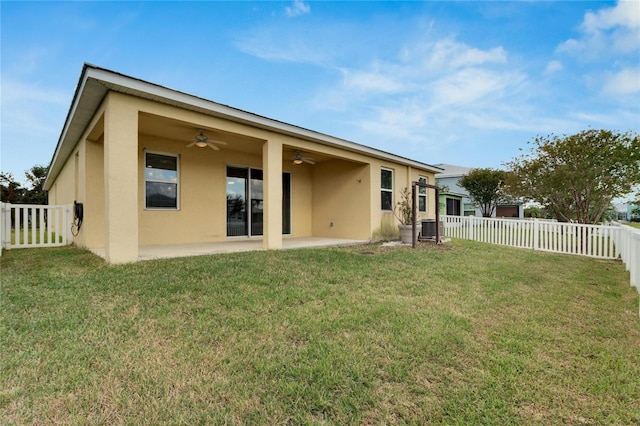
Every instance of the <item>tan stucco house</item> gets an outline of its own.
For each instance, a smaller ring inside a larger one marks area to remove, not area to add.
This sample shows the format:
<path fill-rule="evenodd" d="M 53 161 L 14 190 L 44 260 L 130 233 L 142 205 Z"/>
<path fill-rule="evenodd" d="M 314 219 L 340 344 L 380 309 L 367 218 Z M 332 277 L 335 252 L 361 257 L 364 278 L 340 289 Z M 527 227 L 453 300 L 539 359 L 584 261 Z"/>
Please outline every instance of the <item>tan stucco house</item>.
<path fill-rule="evenodd" d="M 402 189 L 419 180 L 433 184 L 439 168 L 362 145 L 247 112 L 85 63 L 72 103 L 53 156 L 45 186 L 51 204 L 83 203 L 83 224 L 73 242 L 79 246 L 102 252 L 109 263 L 137 262 L 140 246 L 199 243 L 218 243 L 240 239 L 260 239 L 264 249 L 282 249 L 284 239 L 316 237 L 368 240 L 383 225 L 395 220 L 391 211 Z M 420 192 L 419 218 L 435 218 L 435 204 L 430 190 Z"/>

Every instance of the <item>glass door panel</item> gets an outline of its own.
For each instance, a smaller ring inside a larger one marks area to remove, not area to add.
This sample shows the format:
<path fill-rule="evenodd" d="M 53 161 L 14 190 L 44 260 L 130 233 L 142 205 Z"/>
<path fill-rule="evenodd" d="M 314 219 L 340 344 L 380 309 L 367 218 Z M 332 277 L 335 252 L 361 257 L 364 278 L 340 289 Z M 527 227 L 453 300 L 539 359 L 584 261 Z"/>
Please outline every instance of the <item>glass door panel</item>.
<path fill-rule="evenodd" d="M 227 174 L 226 195 L 227 203 L 227 236 L 248 236 L 248 218 L 246 212 L 246 204 L 248 187 L 247 183 L 248 179 L 248 169 L 233 167 L 227 167 Z"/>
<path fill-rule="evenodd" d="M 291 233 L 291 174 L 286 172 L 282 176 L 283 184 L 283 199 L 282 212 L 283 218 L 282 229 L 282 233 L 287 235 Z"/>
<path fill-rule="evenodd" d="M 447 197 L 446 202 L 446 214 L 448 215 L 452 215 L 459 216 L 460 214 L 460 204 L 461 204 L 460 200 L 452 199 Z"/>
<path fill-rule="evenodd" d="M 263 189 L 263 174 L 262 170 L 254 169 L 250 169 L 251 176 L 250 185 L 251 213 L 250 217 L 251 221 L 251 235 L 254 236 L 263 235 Z"/>

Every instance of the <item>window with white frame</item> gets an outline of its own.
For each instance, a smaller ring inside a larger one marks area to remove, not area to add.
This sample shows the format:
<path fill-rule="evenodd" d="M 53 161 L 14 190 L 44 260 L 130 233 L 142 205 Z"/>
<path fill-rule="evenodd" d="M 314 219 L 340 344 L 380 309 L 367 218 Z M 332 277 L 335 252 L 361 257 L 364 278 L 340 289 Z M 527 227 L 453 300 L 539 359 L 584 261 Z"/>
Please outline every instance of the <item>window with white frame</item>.
<path fill-rule="evenodd" d="M 145 209 L 178 209 L 178 156 L 167 154 L 149 152 L 145 152 Z"/>
<path fill-rule="evenodd" d="M 421 212 L 427 212 L 427 187 L 418 186 L 418 210 Z M 418 182 L 424 184 L 428 184 L 428 178 L 423 176 L 419 176 Z"/>
<path fill-rule="evenodd" d="M 393 210 L 393 170 L 384 168 L 381 168 L 381 209 L 389 211 Z"/>
<path fill-rule="evenodd" d="M 463 213 L 465 217 L 466 216 L 475 216 L 476 208 L 475 204 L 471 203 L 464 203 L 463 207 L 464 209 Z"/>

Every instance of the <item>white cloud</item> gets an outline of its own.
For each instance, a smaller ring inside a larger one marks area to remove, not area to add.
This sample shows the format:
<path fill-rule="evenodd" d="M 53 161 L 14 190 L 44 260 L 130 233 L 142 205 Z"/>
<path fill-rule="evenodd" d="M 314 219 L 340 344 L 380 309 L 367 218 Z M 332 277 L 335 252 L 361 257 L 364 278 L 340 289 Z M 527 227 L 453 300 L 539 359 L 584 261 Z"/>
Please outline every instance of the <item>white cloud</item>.
<path fill-rule="evenodd" d="M 590 112 L 576 111 L 571 113 L 571 117 L 581 122 L 591 123 L 598 124 L 604 124 L 607 126 L 611 126 L 617 123 L 621 122 L 620 118 L 620 112 L 616 111 L 604 113 Z"/>
<path fill-rule="evenodd" d="M 547 76 L 562 73 L 558 78 L 533 80 L 524 68 L 529 61 L 522 60 L 523 52 L 514 54 L 499 44 L 480 47 L 482 43 L 464 42 L 451 35 L 439 37 L 428 31 L 399 45 L 384 49 L 362 50 L 363 45 L 343 40 L 326 43 L 331 34 L 312 28 L 297 37 L 272 29 L 261 34 L 254 33 L 241 47 L 244 51 L 269 60 L 282 60 L 311 63 L 324 68 L 322 87 L 315 92 L 314 102 L 316 109 L 335 112 L 336 121 L 344 125 L 343 137 L 361 141 L 373 146 L 418 158 L 424 154 L 417 150 L 438 150 L 443 144 L 462 143 L 474 145 L 497 131 L 513 133 L 515 142 L 524 134 L 575 132 L 587 126 L 602 123 L 613 126 L 622 120 L 619 114 L 596 118 L 601 106 L 591 103 L 582 86 L 574 93 L 573 81 L 576 71 L 571 57 L 565 56 L 551 59 L 534 73 Z M 627 62 L 613 62 L 626 55 L 610 54 L 598 63 L 581 66 L 586 76 L 601 77 L 594 83 L 596 92 L 611 94 L 629 93 L 637 88 L 631 75 L 639 66 Z M 580 36 L 563 44 L 564 53 L 580 53 L 579 58 L 585 57 L 584 48 L 606 51 L 608 42 L 618 41 L 617 50 L 629 49 L 623 44 L 630 41 L 625 32 L 632 31 L 628 22 L 611 28 L 602 17 L 601 24 L 590 22 L 581 26 Z M 615 66 L 616 72 L 610 72 L 605 84 L 602 62 L 608 67 Z M 624 112 L 624 108 L 615 108 L 615 96 L 608 111 Z M 569 86 L 560 90 L 553 84 L 565 84 Z M 391 147 L 399 141 L 409 146 Z M 566 88 L 568 96 L 561 95 Z M 538 65 L 539 57 L 532 61 Z M 587 34 L 587 27 L 594 30 Z M 314 37 L 306 36 L 311 31 Z"/>
<path fill-rule="evenodd" d="M 551 75 L 561 71 L 564 69 L 563 63 L 557 60 L 552 60 L 547 63 L 544 74 L 547 75 Z"/>
<path fill-rule="evenodd" d="M 640 28 L 640 3 L 636 0 L 632 1 L 621 1 L 613 8 L 602 9 L 596 12 L 589 11 L 585 14 L 582 26 L 583 30 L 589 34 L 619 26 L 631 28 Z"/>
<path fill-rule="evenodd" d="M 588 62 L 591 69 L 583 77 L 584 82 L 591 90 L 605 96 L 612 97 L 637 94 L 640 90 L 640 55 L 640 1 L 619 1 L 615 6 L 603 8 L 595 11 L 587 11 L 579 28 L 581 35 L 576 38 L 570 39 L 558 45 L 556 52 L 574 57 L 583 65 Z"/>
<path fill-rule="evenodd" d="M 294 17 L 309 13 L 310 11 L 310 6 L 301 0 L 294 0 L 292 5 L 285 8 L 285 12 L 288 17 Z"/>
<path fill-rule="evenodd" d="M 603 92 L 612 95 L 623 95 L 640 93 L 640 68 L 631 69 L 627 68 L 615 73 L 610 73 L 605 79 L 603 87 Z"/>
<path fill-rule="evenodd" d="M 518 90 L 518 86 L 527 79 L 523 74 L 510 69 L 502 70 L 507 62 L 507 54 L 502 45 L 485 50 L 473 47 L 449 38 L 433 42 L 421 42 L 402 48 L 398 61 L 392 62 L 375 61 L 359 69 L 341 69 L 342 80 L 333 90 L 324 90 L 318 101 L 320 108 L 344 110 L 351 104 L 368 109 L 367 104 L 380 105 L 374 112 L 380 116 L 376 120 L 392 124 L 398 115 L 406 121 L 410 117 L 413 123 L 424 123 L 412 108 L 433 112 L 446 107 L 469 108 L 479 104 L 483 108 L 500 98 Z M 394 102 L 397 98 L 404 101 L 400 104 Z"/>
<path fill-rule="evenodd" d="M 400 53 L 400 60 L 403 65 L 409 65 L 421 68 L 421 71 L 440 72 L 444 69 L 449 70 L 453 70 L 472 66 L 497 64 L 498 65 L 505 64 L 508 59 L 507 53 L 502 46 L 498 46 L 485 50 L 479 49 L 458 41 L 452 38 L 447 38 L 437 41 L 420 41 L 411 45 L 405 46 Z"/>
<path fill-rule="evenodd" d="M 512 102 L 519 104 L 527 101 L 520 98 L 522 88 L 528 84 L 526 75 L 508 65 L 508 54 L 501 45 L 484 50 L 447 38 L 435 41 L 415 43 L 400 49 L 397 61 L 374 61 L 365 66 L 341 71 L 342 79 L 333 89 L 323 90 L 318 99 L 318 107 L 349 112 L 349 124 L 359 129 L 366 140 L 401 141 L 417 146 L 437 146 L 445 141 L 452 142 L 460 139 L 462 129 L 486 129 L 490 126 L 509 130 L 529 127 L 529 117 L 521 117 Z"/>
<path fill-rule="evenodd" d="M 289 38 L 281 35 L 268 32 L 260 32 L 255 34 L 241 38 L 236 41 L 236 46 L 242 51 L 250 55 L 269 61 L 279 61 L 301 63 L 310 63 L 321 66 L 330 61 L 331 54 L 321 49 L 316 49 L 308 43 L 303 40 L 295 38 Z"/>
<path fill-rule="evenodd" d="M 25 84 L 17 81 L 4 79 L 2 82 L 2 99 L 3 107 L 8 108 L 3 105 L 8 103 L 9 109 L 12 103 L 18 103 L 22 104 L 26 102 L 30 102 L 47 103 L 59 105 L 65 105 L 69 102 L 69 98 L 68 94 L 56 90 L 40 88 L 37 84 Z"/>
<path fill-rule="evenodd" d="M 446 76 L 433 83 L 433 94 L 432 103 L 438 107 L 454 105 L 461 107 L 470 107 L 482 101 L 480 106 L 485 108 L 497 99 L 512 91 L 516 91 L 518 85 L 525 81 L 525 76 L 516 72 L 499 72 L 478 68 L 468 68 Z"/>
<path fill-rule="evenodd" d="M 501 47 L 481 49 L 448 39 L 432 42 L 414 44 L 401 50 L 398 60 L 385 62 L 378 61 L 354 70 L 333 89 L 323 92 L 320 106 L 339 109 L 347 114 L 349 124 L 359 132 L 353 136 L 357 140 L 366 140 L 375 146 L 404 153 L 408 156 L 423 156 L 425 150 L 443 150 L 445 146 L 462 142 L 472 143 L 478 133 L 500 129 L 520 131 L 532 127 L 532 117 L 521 113 L 528 100 L 521 92 L 529 84 L 526 74 L 509 65 L 507 52 Z M 401 140 L 403 145 L 390 148 Z"/>
<path fill-rule="evenodd" d="M 640 1 L 620 1 L 617 5 L 611 8 L 605 8 L 595 12 L 591 11 L 586 12 L 580 28 L 582 33 L 581 37 L 567 40 L 556 47 L 558 52 L 573 54 L 587 60 L 600 60 L 608 58 L 613 54 L 629 54 L 637 56 L 637 52 L 640 48 Z"/>
<path fill-rule="evenodd" d="M 401 81 L 389 74 L 385 75 L 385 70 L 370 70 L 360 71 L 356 70 L 342 69 L 343 81 L 344 88 L 360 92 L 371 93 L 395 93 L 403 90 L 404 86 Z"/>
<path fill-rule="evenodd" d="M 1 143 L 2 149 L 1 164 L 2 170 L 12 172 L 19 181 L 23 175 L 22 171 L 36 164 L 47 164 L 59 135 L 61 124 L 68 109 L 72 94 L 64 92 L 51 88 L 44 88 L 39 83 L 28 84 L 9 77 L 3 77 L 1 106 L 2 112 L 2 137 Z"/>
<path fill-rule="evenodd" d="M 430 50 L 428 57 L 425 60 L 425 65 L 431 69 L 444 68 L 454 69 L 491 63 L 504 64 L 507 60 L 507 56 L 504 48 L 500 46 L 487 50 L 481 50 L 456 41 L 447 39 L 437 42 L 434 46 L 429 45 L 425 46 Z"/>

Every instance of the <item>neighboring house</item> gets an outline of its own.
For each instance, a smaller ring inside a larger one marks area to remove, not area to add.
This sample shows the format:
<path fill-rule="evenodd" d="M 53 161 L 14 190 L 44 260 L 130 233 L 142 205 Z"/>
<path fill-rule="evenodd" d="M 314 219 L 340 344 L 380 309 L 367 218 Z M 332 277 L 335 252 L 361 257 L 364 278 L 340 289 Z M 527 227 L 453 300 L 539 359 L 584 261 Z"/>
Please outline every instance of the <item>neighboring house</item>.
<path fill-rule="evenodd" d="M 436 184 L 445 189 L 440 191 L 440 212 L 447 215 L 466 216 L 482 216 L 482 212 L 480 208 L 476 207 L 469 197 L 467 190 L 459 185 L 460 178 L 469 173 L 473 168 L 452 165 L 440 163 L 435 165 L 443 170 L 441 173 L 436 174 Z M 507 217 L 524 218 L 524 209 L 522 203 L 510 203 L 508 204 L 499 204 L 493 217 Z"/>
<path fill-rule="evenodd" d="M 640 215 L 636 214 L 634 214 L 634 210 L 638 208 L 638 205 L 631 203 L 627 203 L 626 208 L 627 208 L 626 213 L 626 220 L 629 221 L 636 220 L 640 219 Z"/>
<path fill-rule="evenodd" d="M 618 203 L 613 205 L 614 215 L 615 213 L 615 218 L 613 218 L 613 220 L 620 221 L 620 220 L 625 221 L 629 220 L 628 217 L 628 209 L 630 213 L 630 211 L 628 208 L 628 204 L 626 203 Z"/>
<path fill-rule="evenodd" d="M 395 221 L 392 211 L 402 189 L 417 180 L 433 183 L 439 168 L 352 142 L 247 112 L 85 63 L 44 184 L 51 204 L 65 204 L 77 201 L 83 203 L 84 221 L 73 243 L 105 254 L 108 263 L 136 262 L 140 246 L 219 242 L 242 238 L 260 238 L 264 249 L 280 249 L 284 238 L 319 237 L 369 240 L 376 230 Z M 434 190 L 420 193 L 419 219 L 435 218 Z"/>

